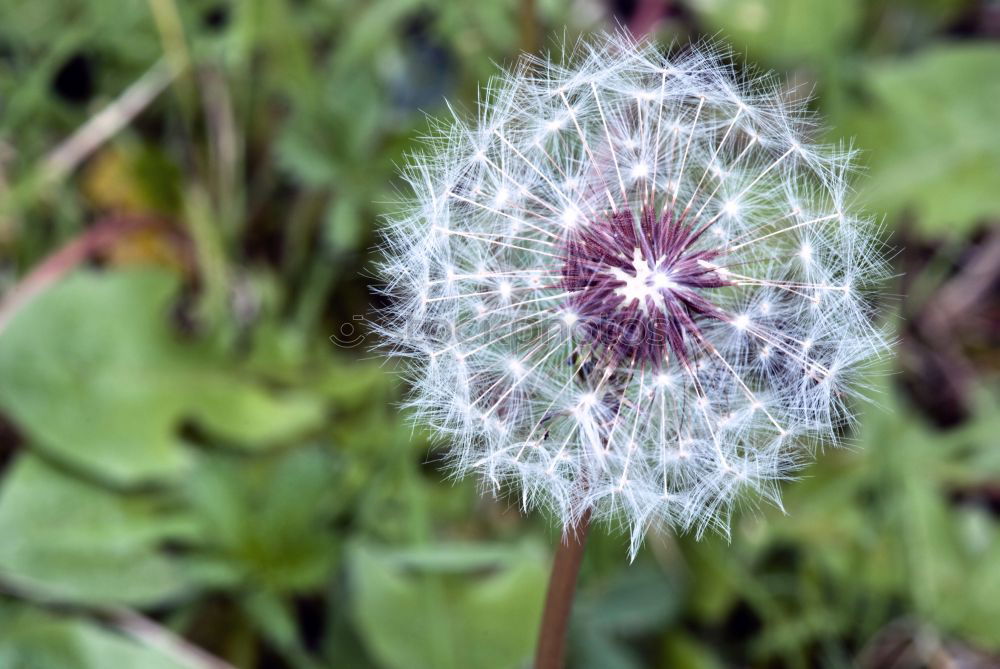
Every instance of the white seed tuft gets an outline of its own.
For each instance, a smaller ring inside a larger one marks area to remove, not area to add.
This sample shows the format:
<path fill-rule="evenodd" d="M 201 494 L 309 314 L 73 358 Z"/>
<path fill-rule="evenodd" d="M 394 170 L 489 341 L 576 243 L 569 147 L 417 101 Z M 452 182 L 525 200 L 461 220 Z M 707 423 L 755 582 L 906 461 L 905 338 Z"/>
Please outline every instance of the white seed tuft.
<path fill-rule="evenodd" d="M 802 102 L 788 103 L 773 76 L 735 75 L 727 54 L 712 46 L 689 48 L 669 58 L 654 44 L 615 34 L 577 45 L 563 63 L 529 55 L 482 88 L 477 119 L 435 124 L 426 152 L 411 157 L 403 173 L 415 196 L 386 224 L 381 270 L 389 305 L 380 329 L 396 355 L 408 357 L 413 387 L 409 405 L 453 445 L 451 465 L 458 476 L 474 471 L 493 491 L 510 484 L 524 508 L 546 506 L 568 527 L 585 512 L 629 525 L 633 556 L 650 526 L 728 532 L 730 511 L 737 500 L 767 499 L 779 505 L 777 483 L 789 477 L 816 448 L 836 443 L 839 427 L 852 419 L 848 403 L 860 370 L 890 345 L 874 321 L 871 295 L 887 272 L 872 222 L 845 210 L 850 151 L 810 142 L 815 123 Z M 573 241 L 623 212 L 655 212 L 654 226 L 679 221 L 706 232 L 690 243 L 697 260 L 675 272 L 646 246 L 629 250 L 601 275 L 613 287 L 601 293 L 609 320 L 627 311 L 678 336 L 614 355 L 618 342 L 600 339 L 608 322 L 575 308 L 565 274 Z M 712 287 L 693 286 L 691 276 L 713 277 Z"/>

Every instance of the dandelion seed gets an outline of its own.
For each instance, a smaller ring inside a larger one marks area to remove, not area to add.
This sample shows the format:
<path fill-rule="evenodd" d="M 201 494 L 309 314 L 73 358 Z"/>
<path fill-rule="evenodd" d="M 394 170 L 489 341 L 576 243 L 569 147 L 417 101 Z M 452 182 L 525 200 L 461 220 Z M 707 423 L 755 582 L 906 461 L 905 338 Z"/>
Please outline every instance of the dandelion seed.
<path fill-rule="evenodd" d="M 546 506 L 569 528 L 584 515 L 628 525 L 633 556 L 650 525 L 700 533 L 712 527 L 725 532 L 735 499 L 778 501 L 775 482 L 788 478 L 817 444 L 828 444 L 838 425 L 849 419 L 852 382 L 868 360 L 889 346 L 871 320 L 870 295 L 887 272 L 870 221 L 844 211 L 846 152 L 807 140 L 814 121 L 803 105 L 783 100 L 771 76 L 735 77 L 719 50 L 702 46 L 666 58 L 655 45 L 615 34 L 581 46 L 568 64 L 530 56 L 485 87 L 477 120 L 437 125 L 427 152 L 412 158 L 404 173 L 416 196 L 386 227 L 382 272 L 390 305 L 383 331 L 396 353 L 412 359 L 412 408 L 453 443 L 451 463 L 456 475 L 475 471 L 489 488 L 512 486 L 525 508 Z"/>

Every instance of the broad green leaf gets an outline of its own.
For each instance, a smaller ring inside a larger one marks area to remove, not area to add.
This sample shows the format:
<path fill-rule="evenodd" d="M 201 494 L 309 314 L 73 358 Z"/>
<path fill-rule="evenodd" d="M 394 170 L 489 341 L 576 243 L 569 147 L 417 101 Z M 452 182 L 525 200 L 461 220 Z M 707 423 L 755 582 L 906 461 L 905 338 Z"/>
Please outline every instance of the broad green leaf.
<path fill-rule="evenodd" d="M 95 468 L 115 478 L 128 479 L 180 471 L 187 459 L 172 431 L 177 409 L 163 387 L 173 381 L 172 352 L 176 349 L 165 326 L 167 301 L 177 285 L 167 274 L 127 272 L 103 276 L 90 273 L 79 273 L 28 303 L 0 335 L 0 405 L 30 437 L 41 446 L 73 462 Z"/>
<path fill-rule="evenodd" d="M 513 547 L 440 544 L 422 549 L 394 550 L 357 543 L 350 549 L 349 577 L 352 588 L 352 606 L 355 622 L 371 654 L 387 669 L 455 669 L 469 667 L 480 669 L 505 669 L 523 666 L 533 649 L 546 585 L 546 561 L 543 551 L 531 543 Z"/>
<path fill-rule="evenodd" d="M 873 211 L 895 217 L 911 211 L 920 228 L 935 235 L 959 235 L 985 218 L 1000 213 L 1000 190 L 997 186 L 997 167 L 1000 163 L 1000 76 L 1000 45 L 985 44 L 939 45 L 912 56 L 875 63 L 863 69 L 860 97 L 838 125 L 838 136 L 855 135 L 869 169 L 859 182 L 863 202 Z"/>
<path fill-rule="evenodd" d="M 33 455 L 25 454 L 6 472 L 0 488 L 0 577 L 32 592 L 61 601 L 147 605 L 182 594 L 190 586 L 178 563 L 158 549 L 163 540 L 184 534 L 188 528 L 184 517 L 166 508 L 164 499 L 147 493 L 120 494 L 62 472 Z"/>
<path fill-rule="evenodd" d="M 193 663 L 183 662 L 116 632 L 103 628 L 92 622 L 43 612 L 26 606 L 0 603 L 0 665 L 6 669 L 200 669 Z"/>
<path fill-rule="evenodd" d="M 185 415 L 207 431 L 212 437 L 247 448 L 261 448 L 295 439 L 321 426 L 325 420 L 323 408 L 315 396 L 298 391 L 288 391 L 278 395 L 241 377 L 238 371 L 204 374 L 194 371 L 191 380 L 193 394 L 197 401 L 186 405 L 183 409 Z"/>
<path fill-rule="evenodd" d="M 177 476 L 189 462 L 177 429 L 188 420 L 200 429 L 237 447 L 260 448 L 289 440 L 324 423 L 323 404 L 315 397 L 300 395 L 286 397 L 267 391 L 197 344 L 181 342 L 168 323 L 170 302 L 178 286 L 175 277 L 160 271 L 132 270 L 103 273 L 80 271 L 25 305 L 0 335 L 0 406 L 38 446 L 66 461 L 122 483 Z"/>

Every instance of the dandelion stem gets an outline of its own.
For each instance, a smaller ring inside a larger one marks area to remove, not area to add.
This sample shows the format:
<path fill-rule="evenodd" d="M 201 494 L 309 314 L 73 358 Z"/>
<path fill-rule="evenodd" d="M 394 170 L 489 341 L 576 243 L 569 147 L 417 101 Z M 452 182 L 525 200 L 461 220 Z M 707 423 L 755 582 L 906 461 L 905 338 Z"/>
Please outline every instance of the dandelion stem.
<path fill-rule="evenodd" d="M 588 510 L 573 527 L 568 530 L 565 538 L 560 543 L 554 559 L 541 626 L 535 661 L 535 669 L 563 669 L 567 631 L 576 585 L 590 524 L 590 511 Z"/>

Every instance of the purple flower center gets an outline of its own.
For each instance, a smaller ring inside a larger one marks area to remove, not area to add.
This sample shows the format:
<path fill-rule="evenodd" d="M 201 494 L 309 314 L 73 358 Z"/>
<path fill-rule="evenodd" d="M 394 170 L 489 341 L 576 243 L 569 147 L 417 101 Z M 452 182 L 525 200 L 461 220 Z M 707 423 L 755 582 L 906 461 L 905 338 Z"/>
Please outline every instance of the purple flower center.
<path fill-rule="evenodd" d="M 565 244 L 562 283 L 569 296 L 564 309 L 574 317 L 585 336 L 615 362 L 647 363 L 658 366 L 667 362 L 672 353 L 683 361 L 688 359 L 688 347 L 704 340 L 698 324 L 706 318 L 724 319 L 724 312 L 709 300 L 708 290 L 730 285 L 712 261 L 724 253 L 723 249 L 693 248 L 705 231 L 705 227 L 698 229 L 665 212 L 658 221 L 653 210 L 643 208 L 639 221 L 627 210 L 602 216 L 576 229 Z"/>

